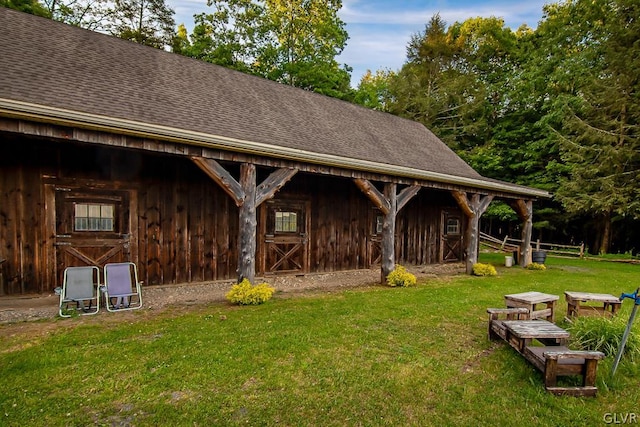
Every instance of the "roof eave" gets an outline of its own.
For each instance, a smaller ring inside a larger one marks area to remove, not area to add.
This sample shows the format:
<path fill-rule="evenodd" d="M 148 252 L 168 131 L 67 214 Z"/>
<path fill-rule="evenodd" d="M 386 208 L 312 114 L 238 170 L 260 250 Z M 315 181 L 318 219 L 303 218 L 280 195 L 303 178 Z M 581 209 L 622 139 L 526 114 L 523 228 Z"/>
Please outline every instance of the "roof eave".
<path fill-rule="evenodd" d="M 327 166 L 371 172 L 421 180 L 478 188 L 491 191 L 496 191 L 535 198 L 550 198 L 549 193 L 543 190 L 517 186 L 507 183 L 495 182 L 428 171 L 412 168 L 303 150 L 258 142 L 226 137 L 177 128 L 63 109 L 4 98 L 0 98 L 0 115 L 21 119 L 40 121 L 70 126 L 170 141 L 178 143 L 266 156 L 295 161 L 305 162 Z"/>

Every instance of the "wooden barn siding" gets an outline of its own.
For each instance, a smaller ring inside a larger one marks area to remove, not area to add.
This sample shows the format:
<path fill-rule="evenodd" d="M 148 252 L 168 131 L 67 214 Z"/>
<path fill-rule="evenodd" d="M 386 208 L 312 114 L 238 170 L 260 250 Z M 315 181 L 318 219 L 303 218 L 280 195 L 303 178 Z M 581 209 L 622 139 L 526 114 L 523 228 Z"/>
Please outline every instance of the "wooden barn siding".
<path fill-rule="evenodd" d="M 11 294 L 24 293 L 32 290 L 32 284 L 41 282 L 40 271 L 35 267 L 41 263 L 42 238 L 41 234 L 42 210 L 39 180 L 38 175 L 31 174 L 14 164 L 10 164 L 9 156 L 3 156 L 6 162 L 0 162 L 0 241 L 0 258 L 7 260 L 0 265 L 0 271 L 2 275 L 0 294 Z"/>
<path fill-rule="evenodd" d="M 312 272 L 326 272 L 370 267 L 368 249 L 376 214 L 373 204 L 369 200 L 356 186 L 351 179 L 302 174 L 298 174 L 275 197 L 311 197 L 311 263 L 310 268 Z M 457 209 L 454 198 L 446 191 L 431 190 L 423 188 L 400 212 L 397 219 L 396 234 L 396 262 L 404 264 L 426 264 L 439 262 L 439 254 L 441 230 L 441 212 L 443 207 Z"/>
<path fill-rule="evenodd" d="M 402 264 L 429 264 L 439 262 L 439 254 L 441 242 L 442 226 L 441 222 L 442 210 L 445 207 L 453 209 L 457 209 L 455 202 L 449 192 L 430 190 L 423 188 L 398 214 L 396 226 L 396 262 Z"/>
<path fill-rule="evenodd" d="M 206 281 L 236 278 L 237 252 L 238 215 L 237 208 L 220 188 L 187 159 L 171 157 L 151 160 L 154 156 L 149 156 L 138 191 L 140 217 L 138 231 L 140 242 L 138 255 L 141 279 L 150 285 Z"/>
<path fill-rule="evenodd" d="M 34 292 L 48 292 L 60 284 L 55 276 L 47 277 L 45 256 L 45 238 L 43 238 L 45 201 L 43 176 L 57 177 L 51 181 L 64 185 L 72 181 L 78 183 L 89 180 L 102 184 L 135 191 L 137 195 L 137 221 L 130 221 L 138 227 L 130 232 L 138 240 L 131 243 L 131 258 L 137 261 L 140 278 L 148 285 L 206 281 L 236 277 L 238 216 L 237 208 L 223 191 L 186 158 L 154 155 L 140 155 L 128 151 L 108 150 L 70 144 L 55 144 L 13 137 L 8 139 L 0 165 L 0 258 L 8 260 L 1 265 L 4 281 L 0 294 L 14 294 Z"/>
<path fill-rule="evenodd" d="M 132 233 L 137 239 L 131 246 L 131 257 L 138 263 L 140 278 L 147 285 L 182 283 L 236 278 L 237 258 L 238 210 L 231 198 L 188 159 L 165 155 L 154 155 L 103 147 L 98 148 L 70 143 L 55 143 L 7 135 L 0 167 L 0 257 L 8 260 L 1 265 L 5 284 L 1 293 L 48 292 L 60 284 L 46 273 L 49 254 L 45 243 L 53 236 L 45 236 L 45 198 L 43 177 L 50 176 L 61 182 L 92 180 L 115 188 L 135 190 L 137 203 L 134 213 L 137 227 Z M 350 179 L 303 173 L 299 173 L 275 196 L 287 195 L 311 201 L 310 272 L 325 272 L 369 267 L 369 241 L 375 216 L 372 204 Z M 423 189 L 398 215 L 396 257 L 398 263 L 417 264 L 438 262 L 441 205 L 456 206 L 448 192 Z M 259 182 L 273 170 L 259 167 Z M 226 163 L 226 167 L 237 177 L 237 166 Z"/>

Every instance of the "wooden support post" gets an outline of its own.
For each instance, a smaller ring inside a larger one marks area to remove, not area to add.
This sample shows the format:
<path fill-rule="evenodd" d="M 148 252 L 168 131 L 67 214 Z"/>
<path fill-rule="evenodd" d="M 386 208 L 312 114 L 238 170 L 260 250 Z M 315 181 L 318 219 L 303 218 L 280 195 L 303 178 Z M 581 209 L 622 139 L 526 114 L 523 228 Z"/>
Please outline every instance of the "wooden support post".
<path fill-rule="evenodd" d="M 481 216 L 487 209 L 494 196 L 490 195 L 482 196 L 479 194 L 473 194 L 469 199 L 466 192 L 452 191 L 452 195 L 468 219 L 467 224 L 467 228 L 465 233 L 466 247 L 466 273 L 471 274 L 473 270 L 473 266 L 478 260 L 479 232 L 479 221 Z"/>
<path fill-rule="evenodd" d="M 245 195 L 243 202 L 239 207 L 239 237 L 238 260 L 238 283 L 247 278 L 253 284 L 255 277 L 255 264 L 257 225 L 256 204 L 256 169 L 254 164 L 245 163 L 241 165 L 240 172 L 240 185 Z"/>
<path fill-rule="evenodd" d="M 531 244 L 533 207 L 532 209 L 532 200 L 527 201 L 520 199 L 511 204 L 514 209 L 523 223 L 521 239 L 521 243 L 519 257 L 519 266 L 526 267 L 531 261 Z"/>
<path fill-rule="evenodd" d="M 381 259 L 381 283 L 386 283 L 386 278 L 391 271 L 395 268 L 395 225 L 397 213 L 415 196 L 422 187 L 418 185 L 406 187 L 397 194 L 397 185 L 394 183 L 386 183 L 384 189 L 384 193 L 382 193 L 372 184 L 366 179 L 353 179 L 356 185 L 373 203 L 384 215 L 383 220 Z"/>
<path fill-rule="evenodd" d="M 384 189 L 384 196 L 390 207 L 389 212 L 385 214 L 383 218 L 382 239 L 381 275 L 381 283 L 386 283 L 386 277 L 395 269 L 395 227 L 397 208 L 397 199 L 396 188 L 398 186 L 394 183 L 386 183 Z"/>
<path fill-rule="evenodd" d="M 269 199 L 297 173 L 298 169 L 279 169 L 270 174 L 261 184 L 257 186 L 256 169 L 254 164 L 245 163 L 241 165 L 239 182 L 235 180 L 231 174 L 215 160 L 192 156 L 191 160 L 221 187 L 226 193 L 232 197 L 239 208 L 239 242 L 237 271 L 238 275 L 238 283 L 247 278 L 252 284 L 255 279 L 255 272 L 257 237 L 257 208 L 260 204 Z"/>

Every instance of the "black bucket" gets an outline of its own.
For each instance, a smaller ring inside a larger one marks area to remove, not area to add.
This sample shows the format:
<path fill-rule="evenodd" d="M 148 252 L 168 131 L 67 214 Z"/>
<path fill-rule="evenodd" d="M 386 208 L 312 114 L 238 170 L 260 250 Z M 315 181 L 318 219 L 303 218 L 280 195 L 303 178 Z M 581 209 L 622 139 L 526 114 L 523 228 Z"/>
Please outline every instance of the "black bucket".
<path fill-rule="evenodd" d="M 535 263 L 540 264 L 544 264 L 546 259 L 546 255 L 547 255 L 545 251 L 533 251 L 532 254 L 532 262 Z"/>

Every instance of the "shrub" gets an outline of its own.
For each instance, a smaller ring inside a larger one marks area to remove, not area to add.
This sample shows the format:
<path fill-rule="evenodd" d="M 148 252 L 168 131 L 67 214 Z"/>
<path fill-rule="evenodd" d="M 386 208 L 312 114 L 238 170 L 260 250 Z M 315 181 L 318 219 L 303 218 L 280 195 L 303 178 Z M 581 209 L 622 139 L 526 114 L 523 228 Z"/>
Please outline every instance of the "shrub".
<path fill-rule="evenodd" d="M 530 270 L 546 270 L 546 266 L 543 264 L 533 262 L 529 264 L 528 264 L 526 268 Z"/>
<path fill-rule="evenodd" d="M 262 283 L 254 286 L 250 283 L 248 279 L 243 279 L 242 282 L 232 286 L 231 290 L 225 295 L 227 300 L 235 304 L 244 305 L 256 305 L 261 304 L 270 299 L 275 291 L 275 289 L 266 283 Z"/>
<path fill-rule="evenodd" d="M 417 282 L 416 276 L 408 272 L 404 267 L 400 265 L 396 265 L 395 269 L 387 276 L 387 285 L 394 287 L 398 286 L 403 287 L 414 286 Z"/>
<path fill-rule="evenodd" d="M 493 265 L 480 263 L 477 263 L 473 265 L 473 270 L 472 268 L 473 275 L 480 276 L 493 276 L 497 275 L 497 271 Z"/>
<path fill-rule="evenodd" d="M 601 351 L 607 356 L 615 356 L 617 352 L 628 322 L 623 318 L 618 316 L 610 319 L 603 317 L 589 317 L 585 316 L 576 318 L 567 328 L 572 337 L 571 341 L 573 345 L 583 350 L 596 351 Z M 632 359 L 636 359 L 640 354 L 640 336 L 636 334 L 632 330 L 629 335 L 625 347 L 624 354 L 629 356 Z"/>

